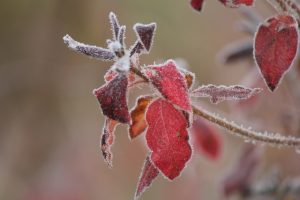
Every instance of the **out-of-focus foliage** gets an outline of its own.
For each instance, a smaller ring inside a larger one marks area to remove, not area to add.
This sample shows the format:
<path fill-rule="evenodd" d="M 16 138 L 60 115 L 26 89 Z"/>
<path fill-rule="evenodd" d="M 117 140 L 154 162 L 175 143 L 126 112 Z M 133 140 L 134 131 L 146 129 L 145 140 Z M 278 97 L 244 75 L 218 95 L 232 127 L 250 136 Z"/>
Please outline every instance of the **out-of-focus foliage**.
<path fill-rule="evenodd" d="M 144 56 L 141 62 L 149 64 L 159 60 L 180 57 L 188 61 L 191 71 L 195 72 L 198 83 L 205 84 L 209 83 L 230 85 L 240 83 L 248 72 L 246 64 L 240 63 L 236 66 L 218 66 L 215 61 L 215 55 L 226 43 L 246 37 L 234 29 L 235 20 L 239 18 L 238 11 L 224 8 L 219 2 L 206 2 L 210 5 L 200 14 L 193 12 L 185 1 L 177 0 L 169 1 L 153 0 L 149 1 L 129 0 L 125 1 L 113 0 L 91 0 L 87 1 L 75 0 L 12 0 L 0 2 L 0 114 L 0 199 L 19 200 L 40 200 L 123 199 L 133 194 L 136 187 L 136 181 L 147 151 L 144 147 L 144 136 L 133 142 L 128 140 L 126 126 L 118 126 L 117 137 L 118 141 L 112 150 L 114 154 L 114 169 L 108 169 L 101 157 L 99 142 L 102 123 L 98 119 L 103 119 L 98 109 L 98 103 L 92 94 L 92 90 L 103 83 L 103 76 L 109 64 L 90 59 L 73 53 L 66 48 L 62 41 L 63 34 L 70 33 L 81 41 L 104 46 L 105 39 L 110 37 L 107 16 L 110 11 L 116 11 L 122 24 L 133 24 L 137 21 L 144 23 L 157 22 L 158 26 L 155 42 L 150 55 Z M 222 158 L 217 162 L 210 162 L 197 155 L 189 163 L 181 178 L 170 184 L 160 177 L 154 186 L 144 194 L 143 199 L 218 199 L 221 194 L 218 183 L 220 179 L 235 164 L 243 144 L 240 139 L 226 137 Z M 296 102 L 289 98 L 284 85 L 274 94 L 266 94 L 259 104 L 249 109 L 236 106 L 234 111 L 224 103 L 217 106 L 233 118 L 250 125 L 289 133 L 298 131 L 299 113 Z M 263 157 L 259 174 L 263 174 L 271 166 L 276 165 L 281 168 L 283 176 L 296 176 L 299 172 L 299 157 L 290 150 L 268 148 Z M 127 41 L 134 42 L 135 38 L 133 31 L 128 31 Z M 130 106 L 134 106 L 134 101 L 130 100 Z M 144 92 L 138 89 L 136 95 Z M 268 9 L 262 5 L 261 10 Z"/>

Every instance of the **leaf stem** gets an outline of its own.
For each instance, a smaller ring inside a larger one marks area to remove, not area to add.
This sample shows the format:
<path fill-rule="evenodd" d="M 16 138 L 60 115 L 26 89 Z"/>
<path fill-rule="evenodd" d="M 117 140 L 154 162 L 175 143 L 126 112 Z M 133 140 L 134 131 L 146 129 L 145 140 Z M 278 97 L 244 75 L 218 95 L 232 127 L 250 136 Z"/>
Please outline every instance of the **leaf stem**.
<path fill-rule="evenodd" d="M 243 127 L 233 122 L 228 122 L 227 120 L 207 111 L 202 108 L 192 106 L 194 114 L 200 116 L 213 123 L 218 125 L 227 130 L 232 134 L 236 136 L 242 137 L 247 140 L 249 140 L 253 142 L 260 142 L 271 145 L 279 147 L 283 146 L 290 147 L 300 147 L 300 138 L 298 138 L 290 136 L 285 136 L 281 134 L 277 134 L 265 132 L 257 132 Z M 134 67 L 130 67 L 130 71 L 140 77 L 147 82 L 149 82 L 148 78 L 138 69 Z"/>

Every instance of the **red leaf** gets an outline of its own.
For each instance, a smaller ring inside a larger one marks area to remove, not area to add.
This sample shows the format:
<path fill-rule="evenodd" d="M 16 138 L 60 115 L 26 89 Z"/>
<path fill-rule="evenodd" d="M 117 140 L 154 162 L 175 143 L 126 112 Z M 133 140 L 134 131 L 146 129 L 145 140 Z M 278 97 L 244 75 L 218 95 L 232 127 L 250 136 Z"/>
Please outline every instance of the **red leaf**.
<path fill-rule="evenodd" d="M 161 65 L 155 66 L 149 66 L 143 69 L 143 72 L 148 79 L 150 79 L 151 83 L 155 86 L 166 99 L 172 103 L 178 106 L 182 109 L 187 111 L 191 111 L 191 107 L 189 98 L 187 85 L 185 79 L 176 66 L 175 61 L 171 60 L 170 60 L 165 63 Z"/>
<path fill-rule="evenodd" d="M 154 97 L 148 96 L 139 97 L 139 98 L 134 108 L 131 112 L 131 117 L 132 121 L 130 125 L 129 134 L 130 132 L 130 138 L 132 139 L 142 134 L 147 127 L 147 122 L 146 124 L 145 116 L 146 110 L 148 106 L 151 102 L 153 98 Z"/>
<path fill-rule="evenodd" d="M 191 148 L 188 142 L 189 137 L 187 130 L 188 123 L 184 115 L 179 111 L 170 103 L 162 99 L 157 99 L 149 106 L 146 115 L 146 119 L 148 126 L 146 137 L 147 143 L 152 152 L 151 159 L 154 165 L 167 177 L 171 180 L 179 176 L 181 172 L 185 166 L 186 162 L 190 159 L 191 155 Z"/>
<path fill-rule="evenodd" d="M 106 162 L 108 163 L 109 167 L 112 167 L 112 154 L 110 149 L 113 144 L 114 140 L 114 133 L 115 129 L 118 124 L 118 122 L 113 120 L 106 117 L 105 119 L 105 123 L 103 129 L 103 133 L 102 133 L 100 145 L 103 156 Z"/>
<path fill-rule="evenodd" d="M 201 11 L 203 6 L 204 0 L 191 0 L 190 3 L 193 8 L 198 11 Z"/>
<path fill-rule="evenodd" d="M 126 96 L 128 83 L 127 74 L 125 73 L 118 73 L 118 75 L 116 76 L 109 82 L 99 88 L 94 90 L 93 92 L 94 94 L 97 98 L 101 106 L 104 115 L 112 119 L 122 123 L 129 123 L 130 121 L 130 117 L 127 104 L 127 100 Z"/>
<path fill-rule="evenodd" d="M 286 15 L 277 15 L 277 16 L 269 18 L 266 22 L 260 25 L 256 34 L 255 38 L 254 53 L 257 64 L 264 78 L 266 83 L 271 91 L 274 91 L 277 87 L 281 79 L 285 73 L 290 67 L 296 55 L 297 50 L 298 46 L 298 33 L 297 28 L 298 26 L 296 20 L 292 16 Z"/>
<path fill-rule="evenodd" d="M 213 85 L 209 84 L 211 85 L 205 85 L 200 87 L 196 89 L 192 92 L 192 95 L 196 97 L 209 97 L 213 103 L 219 103 L 225 100 L 241 100 L 248 99 L 262 91 L 262 89 L 258 88 L 253 89 L 242 86 L 237 86 L 239 85 L 233 86 L 217 86 Z"/>
<path fill-rule="evenodd" d="M 236 192 L 243 191 L 248 185 L 259 163 L 259 152 L 256 146 L 250 145 L 252 146 L 247 146 L 243 151 L 239 158 L 238 162 L 230 174 L 227 175 L 223 181 L 223 191 L 225 196 L 227 196 L 227 197 Z"/>
<path fill-rule="evenodd" d="M 158 176 L 159 172 L 156 168 L 151 162 L 149 156 L 146 157 L 145 163 L 142 170 L 141 176 L 140 176 L 138 184 L 136 193 L 135 194 L 135 199 L 138 199 L 152 183 L 157 176 Z"/>
<path fill-rule="evenodd" d="M 195 140 L 195 147 L 198 151 L 202 152 L 210 158 L 215 159 L 219 158 L 220 156 L 221 151 L 222 147 L 222 143 L 220 135 L 216 129 L 216 128 L 204 120 L 200 117 L 194 115 L 193 125 L 192 126 L 193 136 Z"/>
<path fill-rule="evenodd" d="M 238 6 L 244 5 L 249 6 L 253 5 L 254 1 L 255 0 L 218 0 L 221 2 L 226 6 L 233 8 L 240 7 Z"/>

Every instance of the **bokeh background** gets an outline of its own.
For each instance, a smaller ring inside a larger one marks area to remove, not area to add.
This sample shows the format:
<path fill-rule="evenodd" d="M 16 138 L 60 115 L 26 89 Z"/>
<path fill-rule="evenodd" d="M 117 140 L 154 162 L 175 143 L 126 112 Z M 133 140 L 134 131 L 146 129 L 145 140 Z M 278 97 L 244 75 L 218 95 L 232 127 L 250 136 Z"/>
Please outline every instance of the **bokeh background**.
<path fill-rule="evenodd" d="M 240 83 L 249 73 L 249 62 L 239 62 L 235 65 L 225 66 L 216 61 L 216 56 L 221 49 L 230 42 L 249 37 L 235 29 L 236 21 L 241 18 L 238 10 L 226 8 L 217 1 L 207 1 L 204 11 L 200 14 L 192 10 L 187 0 L 153 0 L 149 1 L 131 0 L 21 0 L 0 1 L 0 4 L 0 185 L 0 200 L 115 200 L 132 199 L 144 160 L 148 152 L 143 135 L 134 141 L 129 141 L 126 126 L 119 126 L 116 134 L 117 138 L 113 147 L 114 159 L 114 169 L 109 169 L 103 160 L 99 147 L 99 139 L 102 131 L 103 119 L 98 103 L 91 91 L 104 83 L 103 76 L 110 65 L 72 52 L 64 44 L 62 38 L 67 33 L 80 41 L 105 47 L 105 42 L 111 35 L 108 19 L 109 12 L 114 11 L 118 16 L 121 23 L 127 26 L 127 45 L 133 44 L 135 36 L 131 27 L 137 22 L 146 23 L 157 22 L 158 26 L 151 54 L 142 56 L 142 64 L 150 64 L 172 58 L 184 59 L 197 78 L 197 84 L 223 84 L 227 85 Z M 147 200 L 187 199 L 191 200 L 202 199 L 223 199 L 219 182 L 235 163 L 245 143 L 243 139 L 232 136 L 220 129 L 224 143 L 221 158 L 213 162 L 196 152 L 180 178 L 171 183 L 162 177 L 158 178 L 150 189 L 141 198 Z M 299 106 L 286 92 L 285 81 L 276 94 L 264 93 L 259 103 L 238 109 L 226 103 L 215 106 L 203 99 L 203 104 L 233 120 L 259 128 L 283 132 L 287 129 L 283 122 L 293 131 L 298 131 L 299 113 Z M 257 179 L 275 165 L 279 168 L 284 177 L 297 177 L 300 167 L 299 156 L 291 149 L 264 148 Z M 265 18 L 275 12 L 258 0 L 257 6 Z M 143 91 L 137 89 L 130 98 L 130 106 L 134 105 L 134 98 Z"/>

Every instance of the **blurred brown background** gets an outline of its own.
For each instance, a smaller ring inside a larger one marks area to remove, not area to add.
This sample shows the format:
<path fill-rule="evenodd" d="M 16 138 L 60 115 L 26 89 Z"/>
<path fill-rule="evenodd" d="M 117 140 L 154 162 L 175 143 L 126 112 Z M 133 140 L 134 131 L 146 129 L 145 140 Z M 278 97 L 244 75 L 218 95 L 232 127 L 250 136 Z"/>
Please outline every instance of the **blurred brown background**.
<path fill-rule="evenodd" d="M 248 71 L 244 63 L 225 67 L 216 63 L 215 56 L 224 45 L 247 36 L 238 32 L 234 27 L 236 21 L 240 16 L 237 10 L 229 9 L 216 1 L 207 1 L 204 11 L 200 14 L 193 11 L 186 0 L 151 0 L 147 1 L 135 0 L 21 0 L 0 1 L 0 113 L 0 200 L 110 200 L 132 199 L 138 179 L 147 151 L 143 136 L 134 141 L 129 141 L 126 126 L 118 126 L 117 139 L 113 148 L 114 156 L 114 169 L 108 169 L 99 150 L 99 138 L 102 130 L 103 118 L 97 102 L 91 91 L 103 84 L 103 75 L 108 68 L 109 64 L 90 59 L 70 51 L 63 43 L 62 38 L 67 32 L 76 39 L 83 42 L 105 46 L 105 40 L 111 37 L 108 19 L 108 13 L 113 10 L 118 16 L 121 23 L 127 25 L 127 45 L 133 44 L 135 37 L 131 27 L 137 22 L 145 23 L 157 22 L 158 26 L 155 39 L 155 44 L 150 55 L 143 56 L 142 63 L 149 64 L 162 59 L 183 58 L 188 62 L 191 70 L 196 73 L 199 84 L 238 84 Z M 222 195 L 219 191 L 219 181 L 227 170 L 233 165 L 238 151 L 244 143 L 242 139 L 224 134 L 224 151 L 220 160 L 211 162 L 196 153 L 179 179 L 172 183 L 160 177 L 141 199 L 187 199 L 191 200 L 202 199 L 220 199 Z M 297 174 L 299 166 L 295 161 L 296 156 L 293 150 L 275 149 L 268 149 L 264 158 L 266 166 L 282 163 L 287 175 Z M 271 123 L 269 130 L 282 131 L 279 125 L 259 113 L 254 113 L 252 118 L 259 121 L 245 121 L 249 124 Z M 265 6 L 257 3 L 258 7 L 265 11 L 266 16 L 272 12 Z M 215 107 L 230 115 L 229 108 L 223 105 Z M 269 104 L 276 94 L 265 101 Z M 241 114 L 246 120 L 248 114 L 245 112 Z M 134 104 L 134 97 L 131 97 L 130 105 Z M 230 118 L 239 120 L 242 118 L 233 116 Z"/>

